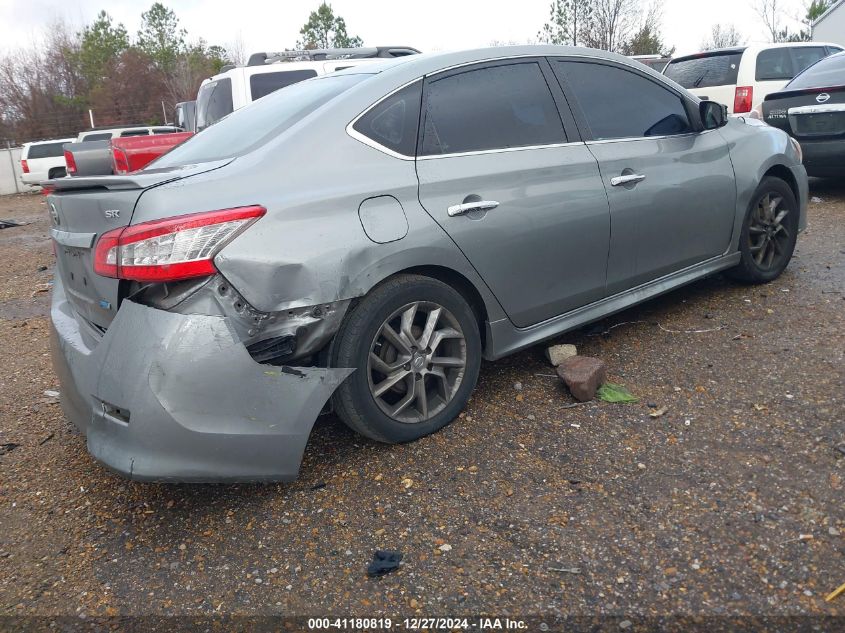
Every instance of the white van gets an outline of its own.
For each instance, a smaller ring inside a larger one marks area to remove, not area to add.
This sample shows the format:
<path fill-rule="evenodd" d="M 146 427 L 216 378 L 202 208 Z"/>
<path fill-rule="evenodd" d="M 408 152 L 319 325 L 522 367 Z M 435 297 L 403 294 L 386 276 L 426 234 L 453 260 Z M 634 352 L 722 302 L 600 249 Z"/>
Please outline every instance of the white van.
<path fill-rule="evenodd" d="M 63 145 L 68 142 L 73 142 L 73 138 L 68 139 L 56 139 L 23 144 L 21 154 L 21 173 L 20 178 L 22 183 L 29 186 L 37 186 L 40 182 L 50 179 L 66 176 L 66 169 L 63 151 Z"/>
<path fill-rule="evenodd" d="M 762 102 L 768 94 L 779 91 L 800 72 L 820 59 L 843 50 L 840 45 L 815 42 L 797 42 L 718 49 L 676 58 L 670 61 L 662 73 L 697 96 L 726 104 L 730 113 L 737 114 L 747 113 Z"/>
<path fill-rule="evenodd" d="M 115 138 L 139 136 L 144 136 L 154 134 L 167 134 L 184 131 L 181 128 L 173 126 L 127 126 L 123 126 L 94 128 L 81 132 L 76 139 L 71 139 L 71 142 L 78 142 L 108 140 Z"/>
<path fill-rule="evenodd" d="M 386 47 L 305 50 L 270 53 L 262 52 L 251 55 L 246 66 L 225 66 L 220 73 L 204 80 L 201 85 L 196 100 L 196 132 L 200 131 L 216 122 L 232 112 L 276 90 L 301 81 L 361 64 L 420 53 L 417 49 L 405 46 Z"/>

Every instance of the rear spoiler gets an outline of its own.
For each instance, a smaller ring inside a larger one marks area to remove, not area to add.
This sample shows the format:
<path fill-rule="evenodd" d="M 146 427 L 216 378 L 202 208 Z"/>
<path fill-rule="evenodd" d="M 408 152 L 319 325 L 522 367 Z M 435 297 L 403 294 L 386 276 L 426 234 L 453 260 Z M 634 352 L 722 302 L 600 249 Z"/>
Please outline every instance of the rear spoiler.
<path fill-rule="evenodd" d="M 66 177 L 45 181 L 41 186 L 46 186 L 57 193 L 89 189 L 124 190 L 139 189 L 145 189 L 220 168 L 232 162 L 235 158 L 229 158 L 179 167 L 170 167 L 155 169 L 147 169 L 124 175 L 109 175 Z"/>

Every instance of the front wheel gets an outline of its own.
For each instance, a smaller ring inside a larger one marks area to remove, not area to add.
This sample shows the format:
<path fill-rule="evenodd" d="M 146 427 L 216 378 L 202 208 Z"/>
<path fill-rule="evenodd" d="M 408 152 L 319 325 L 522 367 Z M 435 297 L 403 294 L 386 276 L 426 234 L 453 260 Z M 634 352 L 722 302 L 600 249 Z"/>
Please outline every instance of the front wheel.
<path fill-rule="evenodd" d="M 791 188 L 783 180 L 773 177 L 766 177 L 755 192 L 752 203 L 746 214 L 741 231 L 739 248 L 741 255 L 740 264 L 727 272 L 734 278 L 744 282 L 756 284 L 767 283 L 779 277 L 790 261 L 796 244 L 799 221 L 799 207 Z"/>
<path fill-rule="evenodd" d="M 339 387 L 334 396 L 335 410 L 344 422 L 359 433 L 377 441 L 396 443 L 412 441 L 436 431 L 450 423 L 465 406 L 477 381 L 480 367 L 481 345 L 477 319 L 471 308 L 460 294 L 451 287 L 435 279 L 414 275 L 402 275 L 385 282 L 365 297 L 347 317 L 336 338 L 333 349 L 333 365 L 337 367 L 353 367 L 357 370 Z"/>

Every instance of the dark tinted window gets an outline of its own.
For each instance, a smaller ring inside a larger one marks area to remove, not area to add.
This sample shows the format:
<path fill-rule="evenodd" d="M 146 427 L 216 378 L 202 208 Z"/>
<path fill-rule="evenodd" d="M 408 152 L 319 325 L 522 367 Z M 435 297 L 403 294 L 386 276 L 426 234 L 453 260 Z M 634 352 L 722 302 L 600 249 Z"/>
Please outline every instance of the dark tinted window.
<path fill-rule="evenodd" d="M 697 57 L 674 60 L 667 65 L 663 72 L 668 77 L 687 89 L 729 85 L 736 84 L 742 52 L 728 52 Z"/>
<path fill-rule="evenodd" d="M 106 132 L 102 133 L 96 133 L 88 134 L 82 137 L 81 142 L 93 141 L 105 140 L 113 138 L 111 132 Z"/>
<path fill-rule="evenodd" d="M 801 72 L 813 64 L 827 56 L 825 47 L 794 47 L 792 51 L 794 73 L 796 74 Z"/>
<path fill-rule="evenodd" d="M 265 73 L 255 74 L 250 77 L 250 89 L 253 101 L 277 90 L 310 78 L 317 76 L 317 72 L 312 69 L 307 70 L 296 70 L 280 72 Z"/>
<path fill-rule="evenodd" d="M 261 99 L 238 110 L 223 120 L 197 134 L 152 163 L 151 167 L 167 167 L 226 159 L 247 153 L 271 140 L 346 90 L 370 77 L 370 75 L 330 75 L 311 81 L 299 83 Z"/>
<path fill-rule="evenodd" d="M 63 148 L 64 142 L 58 142 L 56 143 L 45 143 L 30 146 L 25 158 L 30 159 L 37 159 L 63 156 Z"/>
<path fill-rule="evenodd" d="M 759 53 L 757 58 L 756 73 L 755 77 L 757 81 L 774 80 L 782 80 L 791 79 L 795 74 L 788 48 L 784 47 L 764 50 Z"/>
<path fill-rule="evenodd" d="M 198 131 L 215 123 L 233 111 L 231 79 L 223 78 L 206 84 L 200 88 L 197 101 L 196 125 Z"/>
<path fill-rule="evenodd" d="M 385 99 L 370 110 L 355 123 L 353 128 L 360 133 L 378 143 L 398 153 L 408 156 L 415 156 L 420 106 L 422 82 L 418 81 L 411 85 L 406 87 Z"/>
<path fill-rule="evenodd" d="M 432 81 L 427 88 L 425 123 L 422 153 L 428 155 L 561 143 L 566 141 L 561 120 L 551 93 L 538 63 L 519 63 L 472 70 Z"/>
<path fill-rule="evenodd" d="M 652 81 L 633 72 L 607 65 L 592 63 L 558 61 L 553 64 L 554 69 L 567 81 L 583 112 L 595 140 L 672 135 L 686 133 L 692 129 L 681 97 Z"/>
<path fill-rule="evenodd" d="M 809 88 L 825 88 L 835 86 L 845 85 L 845 54 L 838 54 L 824 59 L 823 59 L 794 78 L 787 86 L 784 90 L 797 90 Z"/>
<path fill-rule="evenodd" d="M 125 137 L 142 136 L 149 135 L 149 130 L 145 129 L 140 130 L 130 130 L 124 131 L 120 133 L 120 137 Z"/>

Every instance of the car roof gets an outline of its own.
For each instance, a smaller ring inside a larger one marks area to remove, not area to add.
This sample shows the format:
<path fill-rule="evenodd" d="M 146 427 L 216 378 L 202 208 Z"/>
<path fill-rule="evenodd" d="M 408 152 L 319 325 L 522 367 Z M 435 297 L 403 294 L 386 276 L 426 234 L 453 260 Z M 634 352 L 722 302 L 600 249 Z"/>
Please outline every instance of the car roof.
<path fill-rule="evenodd" d="M 70 142 L 74 141 L 76 137 L 72 137 L 70 138 L 61 138 L 44 140 L 28 142 L 21 145 L 24 146 L 28 146 L 44 144 L 49 144 L 61 142 Z"/>

